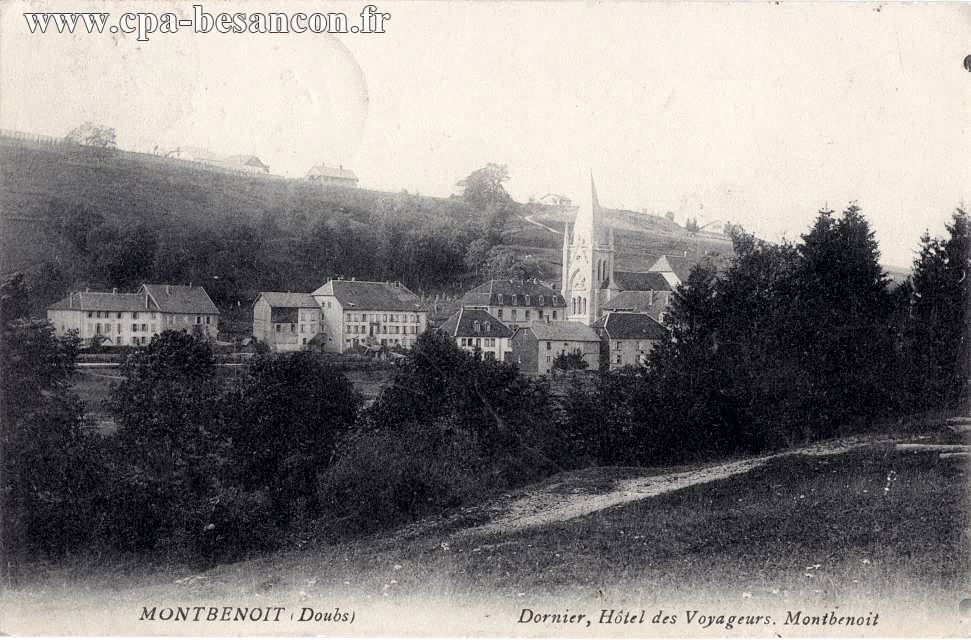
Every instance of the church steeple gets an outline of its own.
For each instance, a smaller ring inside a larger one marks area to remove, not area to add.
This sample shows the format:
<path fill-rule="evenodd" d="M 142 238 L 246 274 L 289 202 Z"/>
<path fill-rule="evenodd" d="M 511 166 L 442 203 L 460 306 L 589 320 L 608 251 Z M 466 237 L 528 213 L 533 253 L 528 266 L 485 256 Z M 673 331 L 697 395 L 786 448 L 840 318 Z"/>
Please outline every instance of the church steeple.
<path fill-rule="evenodd" d="M 567 305 L 568 318 L 590 324 L 599 319 L 601 303 L 607 300 L 613 281 L 614 251 L 612 230 L 602 223 L 602 211 L 594 179 L 591 172 L 589 190 L 579 204 L 572 235 L 568 224 L 565 229 L 563 253 L 563 295 Z"/>

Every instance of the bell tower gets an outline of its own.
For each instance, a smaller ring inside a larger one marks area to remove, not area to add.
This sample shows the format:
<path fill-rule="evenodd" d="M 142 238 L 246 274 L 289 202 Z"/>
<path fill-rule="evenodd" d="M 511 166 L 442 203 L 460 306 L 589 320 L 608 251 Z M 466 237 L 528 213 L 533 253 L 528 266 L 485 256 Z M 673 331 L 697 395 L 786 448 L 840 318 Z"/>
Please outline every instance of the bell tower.
<path fill-rule="evenodd" d="M 585 198 L 580 204 L 572 230 L 566 225 L 564 234 L 562 287 L 561 292 L 566 303 L 567 319 L 590 325 L 600 317 L 601 304 L 606 301 L 613 283 L 614 261 L 614 240 L 612 230 L 602 224 L 602 211 L 599 203 L 595 184 L 591 174 L 589 199 Z"/>

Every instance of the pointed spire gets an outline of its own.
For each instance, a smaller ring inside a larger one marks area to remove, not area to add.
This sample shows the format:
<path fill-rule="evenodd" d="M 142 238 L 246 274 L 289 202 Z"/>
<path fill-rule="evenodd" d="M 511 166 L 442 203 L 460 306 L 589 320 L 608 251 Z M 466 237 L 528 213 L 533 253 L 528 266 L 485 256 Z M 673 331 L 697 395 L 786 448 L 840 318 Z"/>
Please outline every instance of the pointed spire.
<path fill-rule="evenodd" d="M 600 205 L 594 177 L 591 170 L 590 177 L 590 185 L 589 200 L 585 197 L 581 199 L 577 213 L 574 229 L 574 243 L 580 243 L 585 242 L 589 245 L 604 245 L 609 243 L 609 239 L 601 222 L 602 209 Z"/>

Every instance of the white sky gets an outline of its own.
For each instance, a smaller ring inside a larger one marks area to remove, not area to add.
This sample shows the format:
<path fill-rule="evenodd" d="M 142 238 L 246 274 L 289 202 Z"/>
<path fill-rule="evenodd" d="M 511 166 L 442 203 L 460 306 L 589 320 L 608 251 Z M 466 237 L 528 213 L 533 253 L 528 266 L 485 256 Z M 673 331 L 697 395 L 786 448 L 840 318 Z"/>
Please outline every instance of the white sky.
<path fill-rule="evenodd" d="M 886 263 L 908 266 L 923 229 L 939 235 L 955 206 L 971 203 L 971 75 L 961 65 L 971 50 L 971 5 L 556 3 L 376 3 L 392 16 L 383 35 L 287 35 L 155 34 L 149 42 L 135 43 L 133 36 L 27 35 L 23 10 L 175 11 L 188 18 L 192 3 L 157 5 L 140 2 L 6 3 L 0 29 L 0 123 L 3 127 L 60 135 L 87 119 L 116 126 L 120 147 L 144 150 L 196 144 L 223 153 L 256 153 L 280 175 L 300 176 L 319 161 L 352 167 L 366 187 L 448 196 L 458 179 L 488 162 L 507 163 L 513 177 L 507 188 L 520 201 L 552 191 L 576 197 L 592 167 L 604 205 L 689 215 L 705 222 L 730 219 L 771 240 L 799 236 L 825 202 L 836 210 L 857 199 L 875 227 Z M 356 17 L 363 4 L 314 2 L 202 3 L 207 11 L 344 11 Z"/>

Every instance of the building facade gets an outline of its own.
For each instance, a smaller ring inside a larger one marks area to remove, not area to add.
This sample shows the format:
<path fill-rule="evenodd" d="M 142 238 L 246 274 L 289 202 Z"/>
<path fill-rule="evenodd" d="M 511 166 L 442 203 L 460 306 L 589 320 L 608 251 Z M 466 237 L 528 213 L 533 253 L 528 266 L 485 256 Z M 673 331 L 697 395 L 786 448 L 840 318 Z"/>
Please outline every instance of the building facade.
<path fill-rule="evenodd" d="M 510 328 L 485 310 L 462 308 L 445 321 L 438 330 L 451 338 L 460 349 L 473 353 L 481 353 L 483 359 L 491 360 L 504 361 L 506 356 L 510 351 L 509 341 L 513 332 Z"/>
<path fill-rule="evenodd" d="M 427 327 L 427 314 L 420 306 L 419 298 L 399 282 L 374 282 L 332 279 L 311 294 L 321 309 L 322 319 L 322 331 L 326 334 L 325 351 L 340 353 L 357 346 L 381 346 L 410 348 Z"/>
<path fill-rule="evenodd" d="M 523 373 L 544 375 L 549 374 L 553 367 L 553 363 L 557 356 L 564 354 L 579 353 L 586 363 L 588 369 L 597 370 L 600 362 L 601 340 L 597 333 L 583 323 L 575 321 L 540 322 L 519 326 L 510 340 L 510 351 L 505 361 L 517 364 Z"/>
<path fill-rule="evenodd" d="M 511 328 L 538 320 L 547 321 L 558 321 L 566 319 L 566 304 L 562 296 L 552 288 L 536 280 L 491 280 L 472 289 L 463 296 L 461 303 L 462 308 L 484 310 Z"/>
<path fill-rule="evenodd" d="M 160 284 L 143 284 L 136 293 L 78 291 L 47 307 L 47 316 L 59 337 L 75 331 L 85 344 L 97 339 L 110 346 L 135 346 L 148 344 L 153 336 L 167 330 L 181 331 L 212 339 L 217 336 L 219 311 L 202 287 Z"/>
<path fill-rule="evenodd" d="M 310 294 L 305 293 L 275 292 L 260 292 L 253 306 L 253 335 L 273 351 L 296 351 L 306 348 L 321 331 L 322 321 L 321 308 Z"/>
<path fill-rule="evenodd" d="M 308 182 L 325 186 L 357 187 L 359 181 L 354 172 L 341 166 L 334 167 L 322 164 L 311 168 L 305 178 Z"/>
<path fill-rule="evenodd" d="M 657 345 L 668 339 L 668 331 L 647 313 L 617 312 L 608 311 L 591 327 L 602 339 L 602 352 L 612 370 L 627 366 L 644 366 L 648 355 Z"/>

